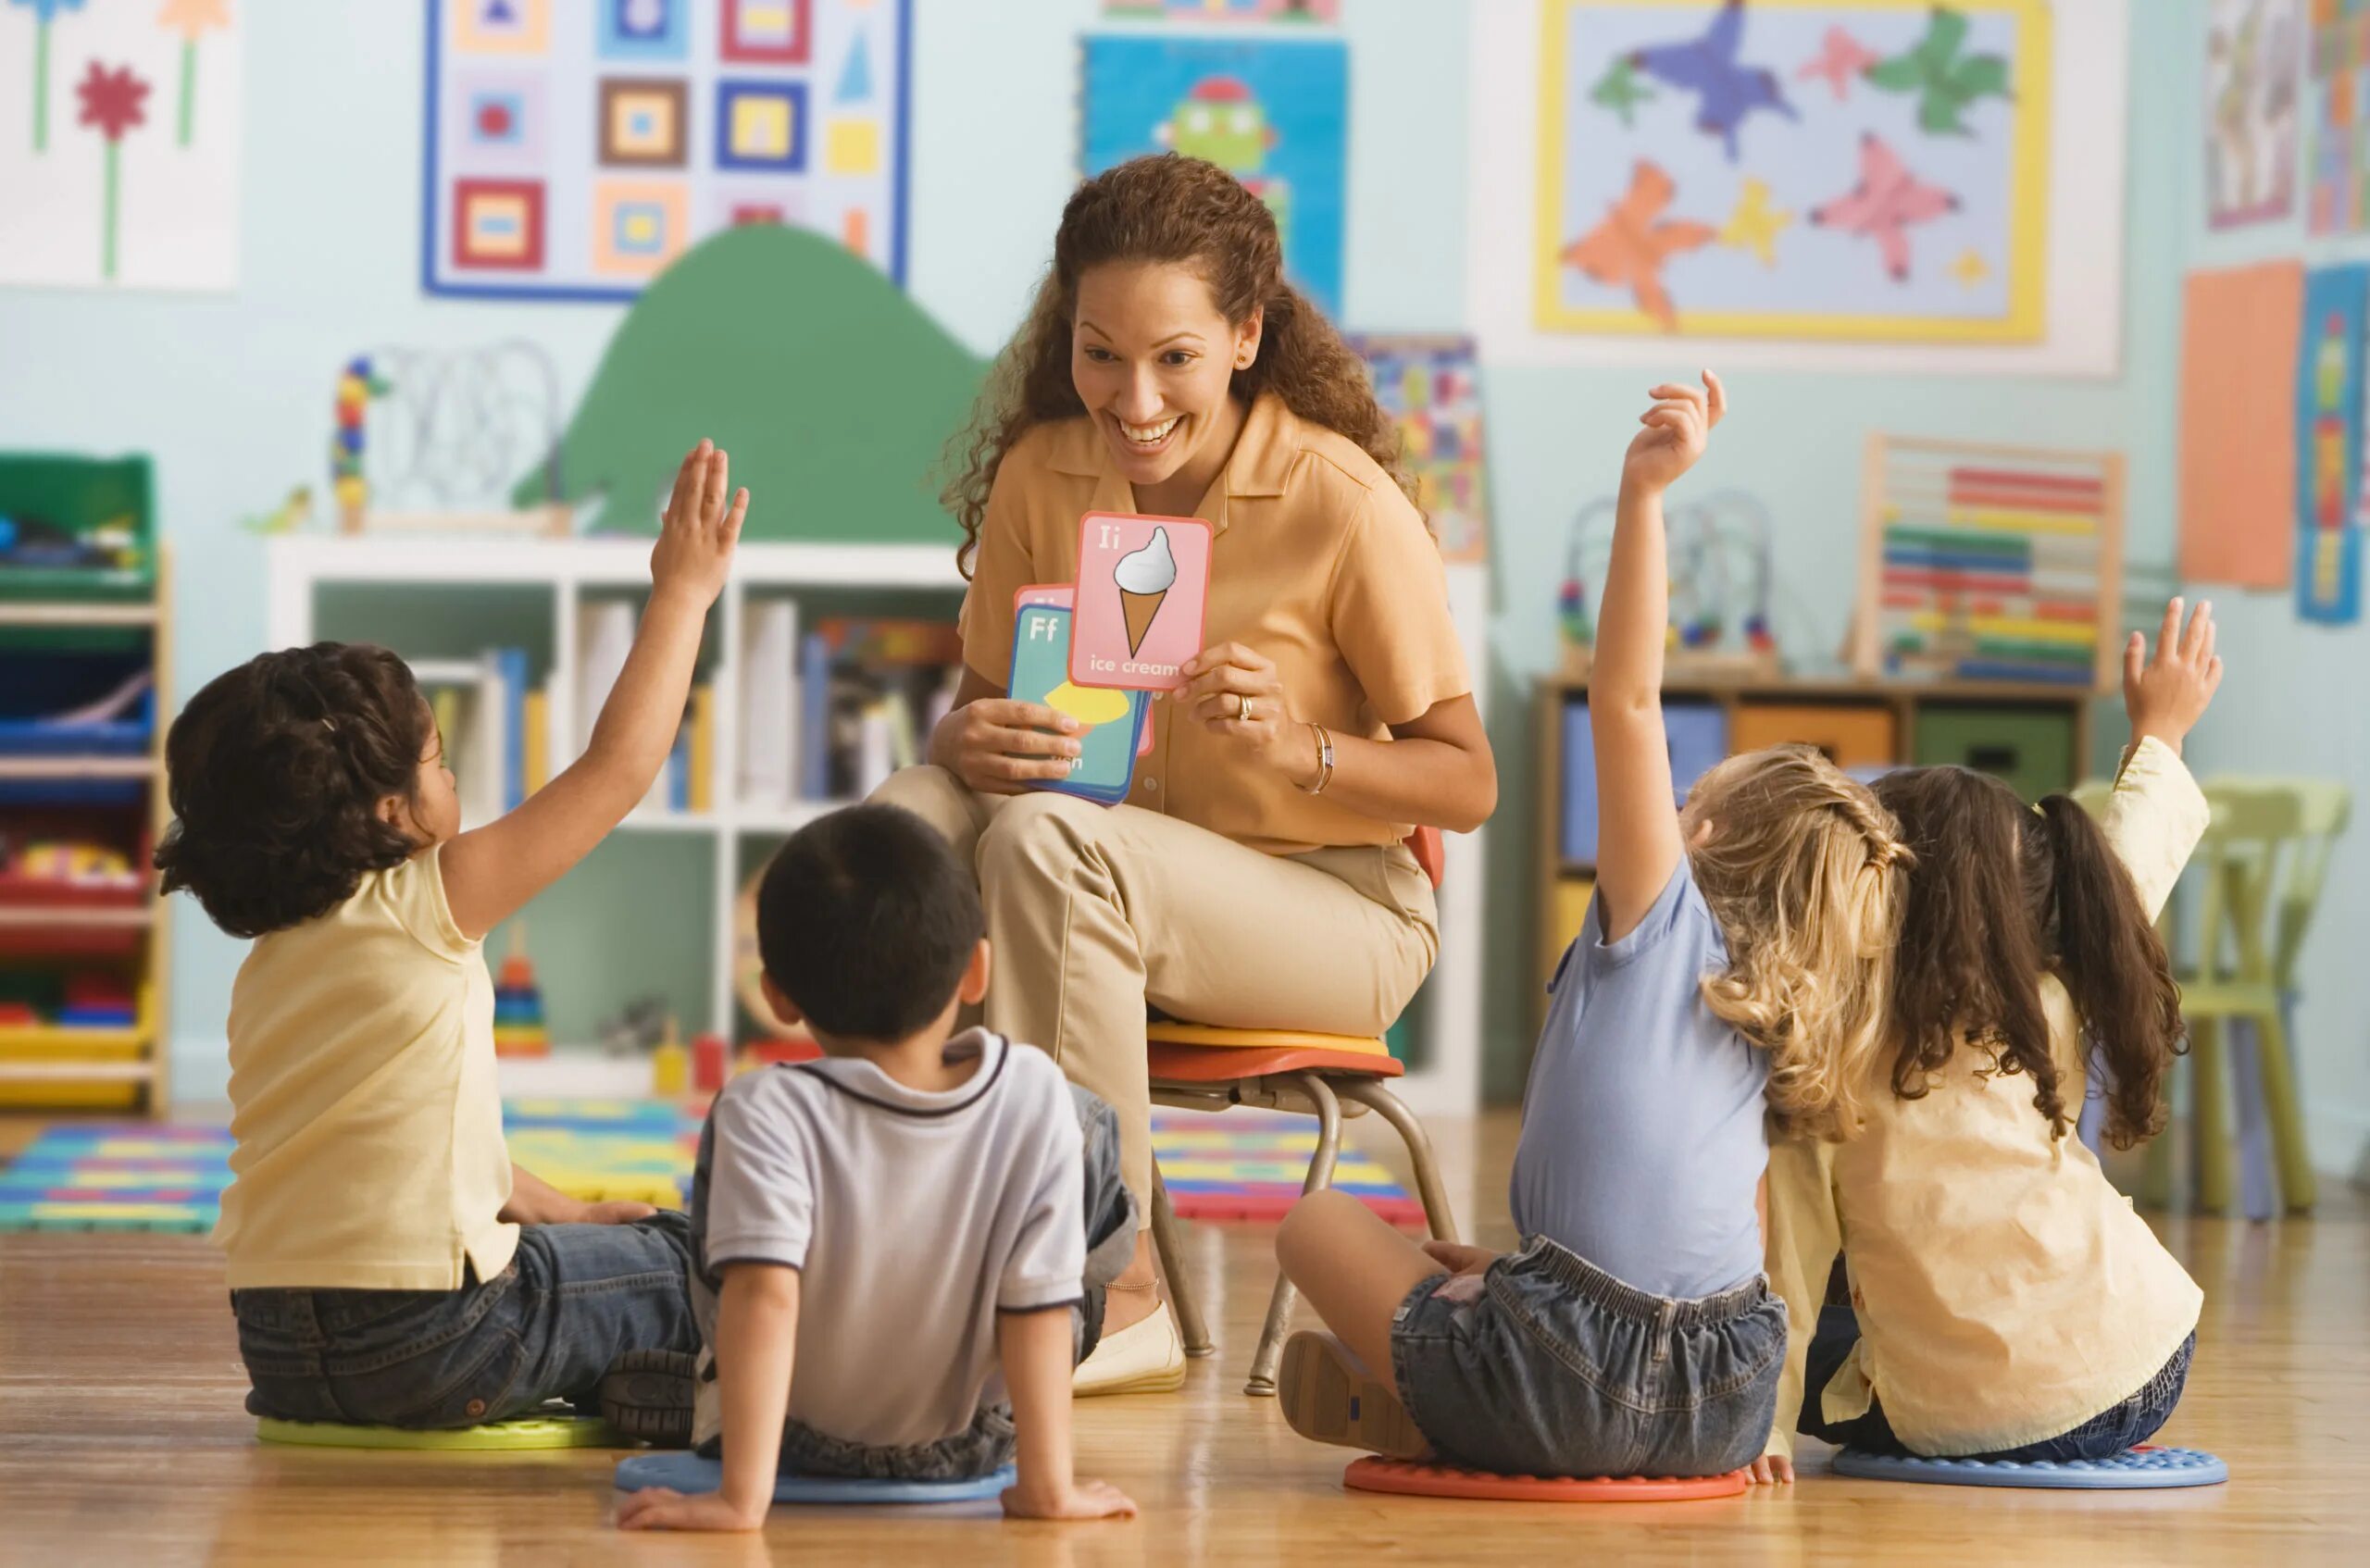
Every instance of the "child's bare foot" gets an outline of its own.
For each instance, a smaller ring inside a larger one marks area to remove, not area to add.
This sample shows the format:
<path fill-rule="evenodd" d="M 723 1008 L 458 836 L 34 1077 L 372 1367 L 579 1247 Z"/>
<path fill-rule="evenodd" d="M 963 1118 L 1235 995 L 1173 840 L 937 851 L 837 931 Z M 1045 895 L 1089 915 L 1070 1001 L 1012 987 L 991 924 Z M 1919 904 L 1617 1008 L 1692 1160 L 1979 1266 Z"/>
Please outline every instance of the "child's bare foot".
<path fill-rule="evenodd" d="M 1284 1348 L 1279 1382 L 1279 1400 L 1289 1425 L 1298 1434 L 1319 1442 L 1362 1450 L 1392 1458 L 1415 1460 L 1428 1458 L 1430 1447 L 1403 1405 L 1388 1375 L 1378 1377 L 1332 1334 L 1303 1330 L 1291 1336 Z"/>

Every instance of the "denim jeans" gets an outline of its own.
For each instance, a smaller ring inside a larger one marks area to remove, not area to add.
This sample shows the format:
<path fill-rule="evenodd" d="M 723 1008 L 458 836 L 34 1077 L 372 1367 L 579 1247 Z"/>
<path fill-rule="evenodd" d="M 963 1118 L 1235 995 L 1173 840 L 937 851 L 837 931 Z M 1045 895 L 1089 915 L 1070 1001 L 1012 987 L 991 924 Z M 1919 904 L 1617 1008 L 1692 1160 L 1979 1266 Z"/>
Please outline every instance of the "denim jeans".
<path fill-rule="evenodd" d="M 1723 1475 L 1760 1455 L 1772 1422 L 1786 1345 L 1786 1308 L 1759 1277 L 1711 1298 L 1676 1301 L 1635 1289 L 1548 1238 L 1536 1238 L 1478 1276 L 1433 1276 L 1410 1291 L 1394 1316 L 1391 1341 L 1396 1385 L 1412 1419 L 1437 1450 L 1459 1465 L 1502 1474 L 1563 1476 Z"/>
<path fill-rule="evenodd" d="M 777 1468 L 787 1474 L 875 1479 L 952 1480 L 983 1477 L 1011 1462 L 1017 1450 L 1017 1430 L 1009 1405 L 995 1401 L 979 1408 L 966 1430 L 930 1442 L 891 1448 L 848 1442 L 793 1421 L 786 1421 Z M 1084 1136 L 1083 1213 L 1088 1248 L 1082 1279 L 1082 1304 L 1072 1309 L 1074 1359 L 1081 1363 L 1099 1341 L 1108 1286 L 1131 1261 L 1138 1221 L 1131 1197 L 1120 1176 L 1118 1124 L 1111 1106 L 1076 1084 L 1070 1086 Z M 698 1448 L 705 1458 L 721 1458 L 722 1441 L 715 1437 Z M 712 1360 L 706 1375 L 716 1375 Z"/>
<path fill-rule="evenodd" d="M 633 1224 L 522 1226 L 514 1260 L 493 1279 L 446 1291 L 268 1288 L 232 1291 L 241 1353 L 252 1383 L 246 1408 L 254 1414 L 296 1420 L 433 1428 L 477 1425 L 522 1414 L 557 1398 L 593 1412 L 601 1378 L 619 1355 L 639 1350 L 698 1350 L 699 1338 L 688 1293 L 691 1226 L 682 1213 L 663 1212 Z"/>
<path fill-rule="evenodd" d="M 2005 1450 L 1953 1457 L 2031 1463 L 2108 1459 L 2149 1439 L 2168 1419 L 2182 1394 L 2196 1344 L 2193 1332 L 2141 1389 L 2060 1436 Z M 1806 1356 L 1805 1396 L 1797 1424 L 1800 1432 L 1869 1453 L 1901 1456 L 1915 1453 L 1894 1434 L 1879 1402 L 1872 1398 L 1867 1412 L 1849 1420 L 1827 1422 L 1821 1409 L 1825 1390 L 1860 1338 L 1856 1317 L 1849 1305 L 1826 1307 Z"/>

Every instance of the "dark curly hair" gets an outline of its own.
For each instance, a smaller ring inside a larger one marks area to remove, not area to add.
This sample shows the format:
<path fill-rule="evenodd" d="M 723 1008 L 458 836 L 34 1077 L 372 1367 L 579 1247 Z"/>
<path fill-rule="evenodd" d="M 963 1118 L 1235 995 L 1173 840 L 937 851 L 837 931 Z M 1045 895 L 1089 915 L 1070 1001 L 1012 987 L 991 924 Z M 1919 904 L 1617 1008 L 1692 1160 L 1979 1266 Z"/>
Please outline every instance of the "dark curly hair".
<path fill-rule="evenodd" d="M 1903 1099 L 1919 1098 L 1962 1042 L 1989 1052 L 1999 1074 L 2027 1074 L 2035 1085 L 2033 1103 L 2060 1137 L 2071 1126 L 2039 986 L 2046 974 L 2064 984 L 2077 1012 L 2084 1069 L 2095 1081 L 2102 1066 L 2108 1080 L 2107 1140 L 2120 1150 L 2146 1140 L 2162 1127 L 2161 1082 L 2185 1043 L 2179 995 L 2164 947 L 2125 867 L 2096 822 L 2068 795 L 2051 795 L 2032 809 L 1997 778 L 1955 766 L 1895 771 L 1874 783 L 1875 795 L 1897 818 L 1915 856 L 1892 984 L 1893 1090 Z"/>
<path fill-rule="evenodd" d="M 1217 310 L 1235 326 L 1263 310 L 1262 342 L 1253 365 L 1233 373 L 1230 391 L 1246 403 L 1271 389 L 1298 417 L 1326 427 L 1358 444 L 1412 500 L 1416 487 L 1401 464 L 1401 436 L 1375 397 L 1369 370 L 1318 308 L 1283 279 L 1280 241 L 1271 211 L 1233 176 L 1204 160 L 1168 152 L 1129 160 L 1080 183 L 1066 204 L 1055 236 L 1053 260 L 1024 322 L 1000 356 L 969 425 L 949 448 L 955 475 L 940 498 L 965 530 L 957 560 L 967 578 L 997 470 L 1004 455 L 1034 427 L 1086 413 L 1071 376 L 1072 332 L 1079 280 L 1093 268 L 1117 261 L 1189 264 L 1207 283 Z"/>
<path fill-rule="evenodd" d="M 412 799 L 431 721 L 412 673 L 399 657 L 380 646 L 324 642 L 258 656 L 204 686 L 172 724 L 167 741 L 168 797 L 174 818 L 154 855 L 165 892 L 189 890 L 218 926 L 233 936 L 254 938 L 312 919 L 351 898 L 365 873 L 401 865 L 418 846 L 376 813 L 379 803 L 392 794 Z"/>

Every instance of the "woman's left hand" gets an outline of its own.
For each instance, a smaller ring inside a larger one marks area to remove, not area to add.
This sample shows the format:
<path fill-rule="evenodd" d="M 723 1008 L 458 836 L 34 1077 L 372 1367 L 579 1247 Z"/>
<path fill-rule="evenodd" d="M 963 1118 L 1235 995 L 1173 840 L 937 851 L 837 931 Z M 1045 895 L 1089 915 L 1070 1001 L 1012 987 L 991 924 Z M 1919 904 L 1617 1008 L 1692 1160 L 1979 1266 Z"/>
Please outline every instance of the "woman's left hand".
<path fill-rule="evenodd" d="M 1182 666 L 1188 683 L 1171 694 L 1180 712 L 1266 765 L 1291 777 L 1295 782 L 1314 778 L 1317 763 L 1316 744 L 1306 727 L 1294 718 L 1274 663 L 1252 649 L 1231 641 L 1204 651 Z"/>

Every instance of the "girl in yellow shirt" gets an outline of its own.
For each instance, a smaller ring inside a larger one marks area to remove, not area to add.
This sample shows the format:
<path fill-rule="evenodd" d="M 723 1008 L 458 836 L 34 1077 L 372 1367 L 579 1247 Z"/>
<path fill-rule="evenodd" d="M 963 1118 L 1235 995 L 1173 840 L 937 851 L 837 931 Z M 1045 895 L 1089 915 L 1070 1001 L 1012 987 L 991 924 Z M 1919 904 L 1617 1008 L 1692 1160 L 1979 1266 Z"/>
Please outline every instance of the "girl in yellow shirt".
<path fill-rule="evenodd" d="M 173 725 L 167 746 L 172 825 L 156 856 L 166 891 L 191 890 L 223 930 L 256 941 L 235 981 L 229 1021 L 233 1176 L 218 1226 L 256 1415 L 433 1428 L 498 1420 L 558 1398 L 593 1404 L 639 1435 L 687 1439 L 697 1332 L 687 1290 L 688 1227 L 681 1213 L 571 1200 L 509 1163 L 501 1130 L 483 936 L 583 857 L 647 792 L 678 731 L 705 616 L 726 579 L 748 495 L 730 496 L 726 455 L 705 442 L 683 462 L 652 559 L 653 587 L 636 641 L 581 758 L 506 816 L 465 834 L 438 729 L 408 668 L 384 649 L 328 643 L 265 654 L 207 684 Z"/>
<path fill-rule="evenodd" d="M 2127 1148 L 2161 1127 L 2160 1084 L 2181 1043 L 2180 997 L 2153 924 L 2208 819 L 2208 806 L 2177 753 L 2221 679 L 2209 606 L 2183 626 L 2174 600 L 2152 660 L 2139 633 L 2127 645 L 2125 691 L 2134 738 L 2100 822 L 2063 794 L 2028 808 L 2000 779 L 1957 768 L 1903 769 L 1874 786 L 1915 852 L 1890 997 L 1891 1068 L 1859 1135 L 1840 1144 L 1783 1143 L 1770 1151 L 1769 1274 L 1792 1312 L 1790 1372 L 1765 1466 L 1790 1468 L 1790 1428 L 1875 1452 L 2057 1462 L 2106 1458 L 2147 1438 L 2167 1419 L 2184 1388 L 2202 1294 L 2072 1133 L 2087 1073 L 2103 1067 L 2109 1140 Z M 1819 1309 L 1820 1292 L 1839 1246 L 1846 1256 L 1852 1303 Z"/>

